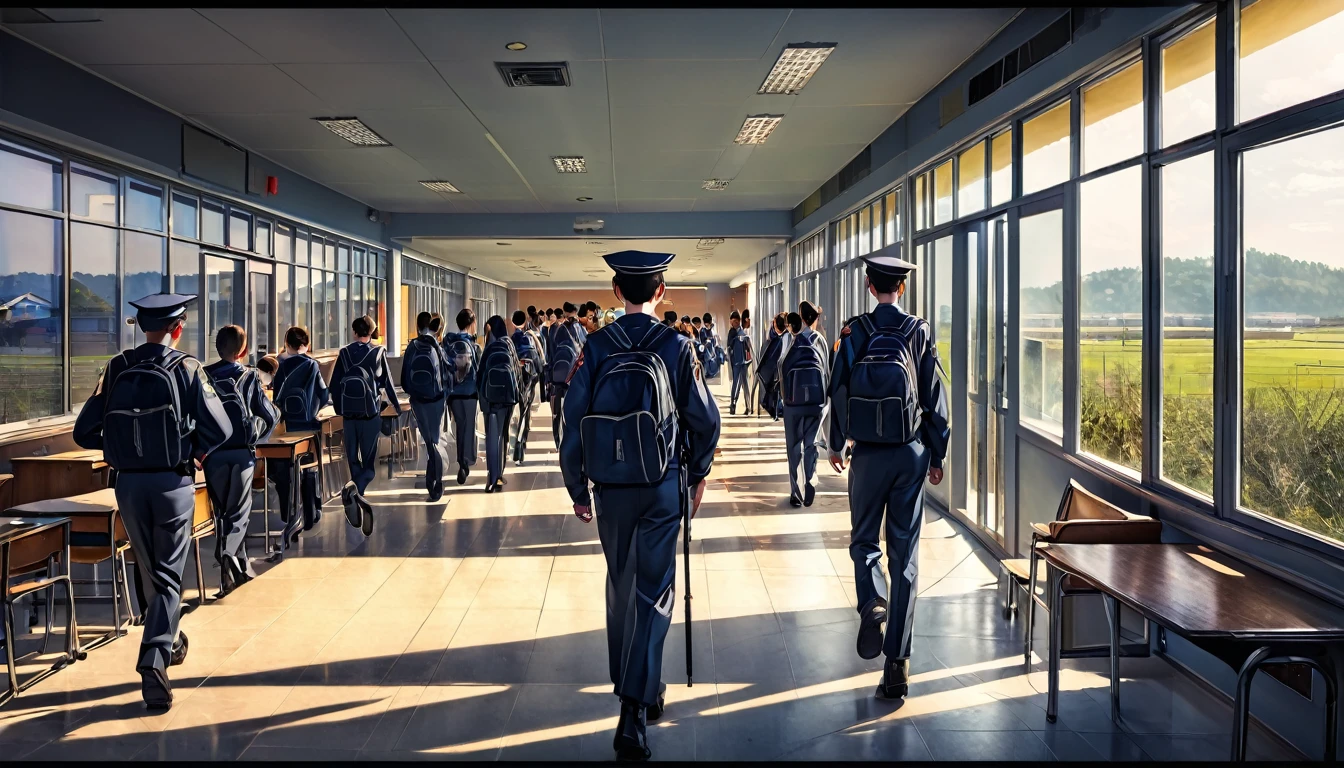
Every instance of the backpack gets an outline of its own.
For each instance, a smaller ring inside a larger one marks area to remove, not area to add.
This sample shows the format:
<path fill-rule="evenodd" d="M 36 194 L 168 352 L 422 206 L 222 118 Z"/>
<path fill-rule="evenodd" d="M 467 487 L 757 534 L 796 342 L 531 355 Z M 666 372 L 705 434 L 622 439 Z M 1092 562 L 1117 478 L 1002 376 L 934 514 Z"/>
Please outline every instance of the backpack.
<path fill-rule="evenodd" d="M 251 411 L 248 395 L 248 383 L 256 385 L 256 370 L 246 366 L 236 378 L 227 374 L 211 375 L 211 379 L 232 427 L 231 437 L 220 447 L 227 449 L 255 449 L 261 428 Z"/>
<path fill-rule="evenodd" d="M 104 454 L 108 464 L 118 471 L 173 471 L 191 459 L 189 436 L 195 425 L 184 409 L 174 371 L 188 357 L 184 354 L 170 352 L 168 356 L 132 363 L 131 352 L 123 355 L 129 366 L 111 382 L 107 395 L 104 416 Z M 140 403 L 162 403 L 151 407 L 142 407 Z"/>
<path fill-rule="evenodd" d="M 312 394 L 314 377 L 318 375 L 319 365 L 311 358 L 307 358 L 308 362 L 306 366 L 309 375 L 301 379 L 296 375 L 292 374 L 283 379 L 280 390 L 274 393 L 274 401 L 278 405 L 283 419 L 287 425 L 313 421 L 317 412 L 312 406 Z"/>
<path fill-rule="evenodd" d="M 595 372 L 589 410 L 580 423 L 584 471 L 595 484 L 652 486 L 662 480 L 675 450 L 677 426 L 675 399 L 664 362 L 651 348 L 672 330 L 655 322 L 638 344 L 632 344 L 620 326 L 613 323 L 607 335 L 619 346 L 619 351 L 604 358 Z"/>
<path fill-rule="evenodd" d="M 518 334 L 515 346 L 520 372 L 525 383 L 534 382 L 538 372 L 536 366 L 536 348 L 535 341 L 529 333 L 525 331 Z"/>
<path fill-rule="evenodd" d="M 446 352 L 450 369 L 453 374 L 452 388 L 457 391 L 463 383 L 470 381 L 474 383 L 475 373 L 473 364 L 475 356 L 475 343 L 461 336 L 456 336 L 447 344 Z"/>
<path fill-rule="evenodd" d="M 785 358 L 783 365 L 782 395 L 784 404 L 791 407 L 808 406 L 820 406 L 826 404 L 828 380 L 825 361 L 814 337 L 809 343 L 795 343 Z"/>
<path fill-rule="evenodd" d="M 574 331 L 566 321 L 555 334 L 554 343 L 555 348 L 550 365 L 552 383 L 566 384 L 579 356 L 579 350 L 578 341 Z"/>
<path fill-rule="evenodd" d="M 481 370 L 484 376 L 481 395 L 486 402 L 493 405 L 516 405 L 520 400 L 519 363 L 513 344 L 507 337 L 492 340 L 483 352 Z"/>
<path fill-rule="evenodd" d="M 855 441 L 888 444 L 906 444 L 917 437 L 922 418 L 918 397 L 918 377 L 911 337 L 922 321 L 914 315 L 907 315 L 898 327 L 876 327 L 870 314 L 864 314 L 857 319 L 867 338 L 860 345 L 848 384 L 848 421 L 845 435 Z"/>
<path fill-rule="evenodd" d="M 728 355 L 733 365 L 737 366 L 747 363 L 746 352 L 746 333 L 738 329 L 736 333 L 731 333 L 728 343 Z"/>
<path fill-rule="evenodd" d="M 408 395 L 421 401 L 441 401 L 445 395 L 442 366 L 439 345 L 431 339 L 426 343 L 421 341 L 424 336 L 414 339 L 408 348 L 407 359 L 403 360 L 407 373 L 405 390 Z"/>
<path fill-rule="evenodd" d="M 344 347 L 339 354 L 346 356 L 347 365 L 341 380 L 337 382 L 339 411 L 342 416 L 348 418 L 365 419 L 379 416 L 381 411 L 377 393 L 377 381 L 374 371 L 380 367 L 382 362 L 382 348 L 371 348 L 357 364 L 353 359 L 353 353 L 349 351 L 350 347 Z M 374 360 L 373 368 L 365 364 L 371 356 Z"/>

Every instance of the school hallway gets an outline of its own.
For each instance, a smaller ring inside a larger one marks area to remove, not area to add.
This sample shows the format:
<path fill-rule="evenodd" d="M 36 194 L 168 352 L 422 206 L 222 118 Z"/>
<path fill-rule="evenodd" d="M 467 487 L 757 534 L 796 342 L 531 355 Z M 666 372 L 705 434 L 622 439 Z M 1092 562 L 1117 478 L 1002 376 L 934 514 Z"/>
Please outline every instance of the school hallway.
<path fill-rule="evenodd" d="M 428 505 L 410 469 L 389 483 L 382 467 L 368 495 L 378 511 L 375 532 L 368 540 L 347 525 L 337 503 L 327 505 L 322 521 L 278 564 L 257 560 L 259 579 L 183 617 L 191 648 L 186 664 L 169 670 L 177 700 L 169 713 L 147 714 L 135 670 L 139 627 L 11 701 L 0 719 L 0 748 L 8 759 L 393 759 L 608 760 L 619 707 L 607 678 L 603 602 L 605 569 L 595 527 L 574 518 L 555 461 L 546 406 L 537 408 L 526 466 L 508 466 L 503 494 L 483 494 L 484 466 L 479 462 L 465 488 L 448 479 L 442 502 Z M 665 650 L 666 714 L 647 731 L 654 759 L 995 760 L 1205 759 L 1228 752 L 1229 707 L 1159 658 L 1122 660 L 1122 728 L 1108 718 L 1105 659 L 1065 661 L 1059 724 L 1045 723 L 1045 666 L 1038 656 L 1029 676 L 1022 668 L 1020 619 L 1005 620 L 996 597 L 997 562 L 953 521 L 928 510 L 923 530 L 910 697 L 900 706 L 873 698 L 882 663 L 856 656 L 853 570 L 847 553 L 849 518 L 844 482 L 821 461 L 818 500 L 812 508 L 790 508 L 781 422 L 727 414 L 727 378 L 713 388 L 725 417 L 720 452 L 692 533 L 694 687 L 686 688 L 684 605 L 679 596 Z M 1250 741 L 1252 759 L 1289 757 L 1257 728 Z M 207 554 L 207 579 L 216 583 L 213 559 Z M 1041 620 L 1036 653 L 1047 650 Z"/>

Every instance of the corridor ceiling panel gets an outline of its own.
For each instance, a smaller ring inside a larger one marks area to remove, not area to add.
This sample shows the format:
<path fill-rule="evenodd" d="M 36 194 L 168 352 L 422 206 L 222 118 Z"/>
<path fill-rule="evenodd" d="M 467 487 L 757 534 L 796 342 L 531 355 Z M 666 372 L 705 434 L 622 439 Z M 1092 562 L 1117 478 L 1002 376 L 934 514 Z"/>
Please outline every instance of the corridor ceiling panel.
<path fill-rule="evenodd" d="M 319 9 L 108 9 L 90 9 L 97 22 L 8 24 L 6 29 L 278 163 L 380 210 L 443 213 L 672 212 L 790 209 L 821 185 L 1005 25 L 1016 9 Z M 834 43 L 836 48 L 797 95 L 763 95 L 756 93 L 787 44 Z M 508 87 L 498 64 L 565 64 L 569 87 Z M 315 117 L 357 117 L 392 147 L 352 146 L 314 122 Z M 784 115 L 774 133 L 761 145 L 739 146 L 733 141 L 748 115 Z M 553 156 L 584 156 L 587 173 L 556 173 Z M 447 180 L 462 193 L 432 192 L 419 184 L 426 180 Z M 701 184 L 715 178 L 730 181 L 726 188 L 706 191 Z"/>

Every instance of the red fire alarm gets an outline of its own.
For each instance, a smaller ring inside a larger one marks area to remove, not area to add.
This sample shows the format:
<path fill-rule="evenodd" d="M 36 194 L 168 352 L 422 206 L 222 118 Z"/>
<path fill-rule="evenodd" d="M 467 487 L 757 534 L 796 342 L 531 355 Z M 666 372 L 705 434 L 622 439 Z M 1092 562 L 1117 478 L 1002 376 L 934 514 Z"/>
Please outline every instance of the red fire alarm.
<path fill-rule="evenodd" d="M 278 192 L 278 178 L 274 176 L 268 176 L 266 185 L 267 195 L 276 195 Z"/>

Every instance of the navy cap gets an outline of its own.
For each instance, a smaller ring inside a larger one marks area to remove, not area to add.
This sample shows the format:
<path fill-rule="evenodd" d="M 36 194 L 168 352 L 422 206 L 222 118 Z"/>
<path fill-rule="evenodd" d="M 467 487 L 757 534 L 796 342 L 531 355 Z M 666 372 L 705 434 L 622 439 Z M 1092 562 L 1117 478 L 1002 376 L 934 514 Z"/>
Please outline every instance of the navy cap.
<path fill-rule="evenodd" d="M 611 268 L 619 275 L 650 275 L 664 272 L 675 258 L 675 254 L 665 253 L 654 253 L 632 250 L 608 254 L 603 257 L 607 264 Z"/>
<path fill-rule="evenodd" d="M 151 332 L 162 330 L 175 320 L 186 315 L 186 306 L 197 299 L 197 295 L 168 293 L 156 293 L 128 303 L 137 309 L 136 321 L 143 331 Z"/>
<path fill-rule="evenodd" d="M 910 271 L 915 269 L 917 265 L 894 256 L 864 256 L 863 260 L 869 268 L 878 273 L 895 277 L 906 277 Z"/>

